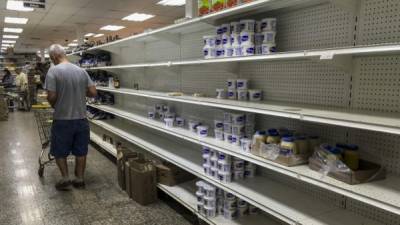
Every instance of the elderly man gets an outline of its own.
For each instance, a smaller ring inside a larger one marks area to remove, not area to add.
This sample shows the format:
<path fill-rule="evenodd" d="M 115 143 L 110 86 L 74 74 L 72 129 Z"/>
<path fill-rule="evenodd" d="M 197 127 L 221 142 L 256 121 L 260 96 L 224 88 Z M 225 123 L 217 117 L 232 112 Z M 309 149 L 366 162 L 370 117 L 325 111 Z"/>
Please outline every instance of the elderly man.
<path fill-rule="evenodd" d="M 64 49 L 61 45 L 55 44 L 50 47 L 49 52 L 50 57 L 55 66 L 51 67 L 48 72 L 46 77 L 45 86 L 48 95 L 47 99 L 54 109 L 51 143 L 51 153 L 54 157 L 62 175 L 62 179 L 55 184 L 56 190 L 68 190 L 71 183 L 76 188 L 82 188 L 85 186 L 84 177 L 84 173 L 86 165 L 86 158 L 88 149 L 90 130 L 88 122 L 86 118 L 86 96 L 91 97 L 95 97 L 97 92 L 93 82 L 90 78 L 86 71 L 71 63 L 67 60 Z M 67 157 L 72 153 L 76 158 L 75 163 L 75 179 L 70 182 L 67 163 Z"/>

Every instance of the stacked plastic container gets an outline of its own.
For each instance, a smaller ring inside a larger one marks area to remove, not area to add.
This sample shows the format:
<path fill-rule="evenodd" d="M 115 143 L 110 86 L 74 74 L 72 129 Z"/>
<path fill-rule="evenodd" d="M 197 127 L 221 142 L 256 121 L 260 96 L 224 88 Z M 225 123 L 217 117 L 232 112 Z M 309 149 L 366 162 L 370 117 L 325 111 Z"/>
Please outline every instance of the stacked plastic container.
<path fill-rule="evenodd" d="M 234 145 L 241 146 L 241 140 L 247 137 L 252 137 L 254 130 L 255 125 L 254 124 L 255 116 L 251 113 L 238 113 L 224 112 L 223 120 L 218 119 L 214 120 L 214 129 L 215 139 L 226 142 L 226 143 Z"/>
<path fill-rule="evenodd" d="M 258 209 L 245 201 L 228 192 L 226 192 L 204 181 L 196 181 L 197 190 L 196 194 L 197 198 L 197 206 L 198 212 L 207 217 L 210 218 L 220 215 L 224 216 L 225 219 L 231 220 L 248 215 L 253 215 L 258 213 Z"/>
<path fill-rule="evenodd" d="M 264 20 L 258 21 L 251 19 L 246 19 L 234 22 L 223 24 L 217 27 L 216 28 L 216 35 L 203 36 L 204 44 L 203 52 L 206 59 L 229 57 L 252 56 L 258 54 L 268 54 L 276 52 L 276 45 L 275 41 L 276 33 L 276 18 L 265 18 Z"/>
<path fill-rule="evenodd" d="M 244 101 L 261 101 L 263 96 L 262 97 L 263 94 L 261 90 L 255 89 L 248 89 L 249 87 L 249 81 L 246 79 L 228 79 L 227 82 L 227 89 L 216 89 L 216 98 L 219 99 L 226 99 Z"/>
<path fill-rule="evenodd" d="M 215 178 L 222 182 L 226 183 L 230 183 L 234 180 L 238 181 L 247 178 L 254 178 L 256 170 L 256 166 L 251 163 L 238 158 L 233 157 L 225 153 L 216 151 L 205 146 L 203 146 L 202 156 L 203 158 L 203 165 L 204 173 Z"/>

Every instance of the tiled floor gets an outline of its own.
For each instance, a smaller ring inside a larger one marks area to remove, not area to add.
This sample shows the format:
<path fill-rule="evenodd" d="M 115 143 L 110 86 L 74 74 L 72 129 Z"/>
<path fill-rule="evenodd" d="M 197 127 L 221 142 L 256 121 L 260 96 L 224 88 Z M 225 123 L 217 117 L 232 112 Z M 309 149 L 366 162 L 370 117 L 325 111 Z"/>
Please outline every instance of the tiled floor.
<path fill-rule="evenodd" d="M 37 174 L 38 164 L 37 160 L 40 150 L 40 143 L 33 114 L 19 112 L 10 114 L 9 122 L 0 122 L 0 225 L 84 225 L 88 224 L 95 225 L 114 225 L 123 224 L 146 225 L 189 225 L 190 223 L 162 202 L 143 207 L 129 199 L 126 194 L 119 189 L 117 185 L 115 164 L 94 149 L 90 150 L 86 178 L 87 186 L 85 190 L 74 190 L 67 192 L 57 192 L 53 186 L 59 175 L 58 171 L 54 164 L 45 167 L 45 174 L 43 179 L 39 179 Z M 69 163 L 72 169 L 73 162 Z"/>

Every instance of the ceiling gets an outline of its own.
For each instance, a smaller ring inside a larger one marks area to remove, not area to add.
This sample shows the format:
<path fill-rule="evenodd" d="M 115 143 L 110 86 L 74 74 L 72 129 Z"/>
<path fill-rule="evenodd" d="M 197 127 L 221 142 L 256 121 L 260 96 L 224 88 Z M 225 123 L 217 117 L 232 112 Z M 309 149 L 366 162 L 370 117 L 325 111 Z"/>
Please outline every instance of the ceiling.
<path fill-rule="evenodd" d="M 160 0 L 46 0 L 46 9 L 36 9 L 32 12 L 23 12 L 6 10 L 6 4 L 7 0 L 0 0 L 0 32 L 1 38 L 3 34 L 3 27 L 20 27 L 24 29 L 15 46 L 15 52 L 34 51 L 45 48 L 54 43 L 66 44 L 77 38 L 79 28 L 83 34 L 90 33 L 103 33 L 106 35 L 113 35 L 117 34 L 123 37 L 142 32 L 144 29 L 161 27 L 173 23 L 174 20 L 184 16 L 184 7 L 177 7 L 157 5 Z M 143 22 L 121 21 L 122 18 L 136 12 L 143 13 L 152 14 L 157 16 Z M 29 18 L 27 25 L 8 24 L 4 24 L 4 16 Z M 100 31 L 99 28 L 106 25 L 122 25 L 128 27 L 117 32 Z M 98 39 L 105 39 L 103 37 Z"/>

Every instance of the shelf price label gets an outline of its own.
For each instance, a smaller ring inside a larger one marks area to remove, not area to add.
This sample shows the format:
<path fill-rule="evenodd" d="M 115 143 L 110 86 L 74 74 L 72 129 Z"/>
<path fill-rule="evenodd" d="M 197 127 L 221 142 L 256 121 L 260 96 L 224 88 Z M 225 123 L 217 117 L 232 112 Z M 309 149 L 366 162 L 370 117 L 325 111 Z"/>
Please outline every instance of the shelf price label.
<path fill-rule="evenodd" d="M 335 54 L 333 53 L 335 52 L 328 52 L 321 54 L 320 59 L 321 60 L 331 60 L 333 59 Z"/>

